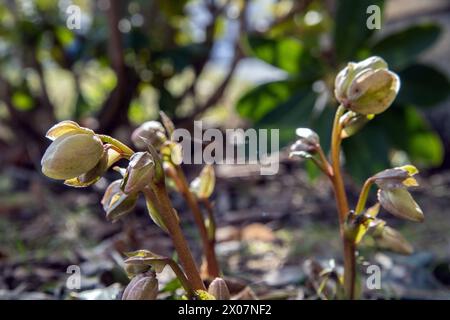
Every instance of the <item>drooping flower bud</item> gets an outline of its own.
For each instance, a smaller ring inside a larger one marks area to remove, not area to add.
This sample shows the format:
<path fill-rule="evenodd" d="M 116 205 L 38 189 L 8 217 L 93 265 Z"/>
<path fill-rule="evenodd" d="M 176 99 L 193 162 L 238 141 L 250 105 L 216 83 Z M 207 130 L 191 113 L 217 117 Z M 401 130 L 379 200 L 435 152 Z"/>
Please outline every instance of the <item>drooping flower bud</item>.
<path fill-rule="evenodd" d="M 200 199 L 208 199 L 214 191 L 215 183 L 215 174 L 213 166 L 209 165 L 205 165 L 201 171 L 198 177 L 195 178 L 191 183 L 190 188 L 195 195 Z"/>
<path fill-rule="evenodd" d="M 378 192 L 378 199 L 381 206 L 392 214 L 398 217 L 413 221 L 421 222 L 425 219 L 422 211 L 418 204 L 414 200 L 410 193 L 408 192 L 407 187 L 415 186 L 419 185 L 413 176 L 418 173 L 417 168 L 411 165 L 404 166 L 385 170 L 377 174 L 372 177 L 373 181 L 377 184 L 380 189 Z"/>
<path fill-rule="evenodd" d="M 290 157 L 297 156 L 304 158 L 309 158 L 318 151 L 320 143 L 319 136 L 312 130 L 308 128 L 296 128 L 296 135 L 300 138 L 290 147 Z"/>
<path fill-rule="evenodd" d="M 422 211 L 418 204 L 414 200 L 410 193 L 404 188 L 394 188 L 392 189 L 380 189 L 378 192 L 378 200 L 381 206 L 385 209 L 390 213 L 397 217 L 412 221 L 421 222 L 425 219 Z"/>
<path fill-rule="evenodd" d="M 103 143 L 95 134 L 74 130 L 65 133 L 57 137 L 48 148 L 42 158 L 41 162 L 43 174 L 53 179 L 64 180 L 75 178 L 86 173 L 95 167 L 101 159 L 104 153 Z"/>
<path fill-rule="evenodd" d="M 137 148 L 142 150 L 147 149 L 148 143 L 152 144 L 157 150 L 167 139 L 163 125 L 157 121 L 147 121 L 133 131 L 131 138 L 134 144 Z"/>
<path fill-rule="evenodd" d="M 126 288 L 122 296 L 122 300 L 155 300 L 157 296 L 158 292 L 158 281 L 154 272 L 148 272 L 136 275 L 130 282 Z"/>
<path fill-rule="evenodd" d="M 343 105 L 353 111 L 365 115 L 378 114 L 386 110 L 393 102 L 400 88 L 400 79 L 396 74 L 388 70 L 386 62 L 381 57 L 372 57 L 357 63 L 349 63 L 346 68 L 340 71 L 335 80 L 335 95 L 337 100 Z"/>
<path fill-rule="evenodd" d="M 147 152 L 136 152 L 130 159 L 129 164 L 122 182 L 121 187 L 124 193 L 129 194 L 134 194 L 141 191 L 148 185 L 151 183 L 155 174 L 155 163 L 152 156 Z"/>
<path fill-rule="evenodd" d="M 108 220 L 116 221 L 118 219 L 133 210 L 136 204 L 137 200 L 137 194 L 126 194 L 122 191 L 120 187 L 122 180 L 116 180 L 110 184 L 106 190 L 104 195 L 101 201 Z"/>
<path fill-rule="evenodd" d="M 230 293 L 226 283 L 222 278 L 215 278 L 211 283 L 208 288 L 208 293 L 215 297 L 218 300 L 230 300 Z"/>
<path fill-rule="evenodd" d="M 403 236 L 403 235 L 396 230 L 390 227 L 385 225 L 384 221 L 383 221 L 376 226 L 375 226 L 373 232 L 372 230 L 372 235 L 376 241 L 377 245 L 382 248 L 387 249 L 393 251 L 397 253 L 408 255 L 412 254 L 414 250 L 412 246 Z"/>

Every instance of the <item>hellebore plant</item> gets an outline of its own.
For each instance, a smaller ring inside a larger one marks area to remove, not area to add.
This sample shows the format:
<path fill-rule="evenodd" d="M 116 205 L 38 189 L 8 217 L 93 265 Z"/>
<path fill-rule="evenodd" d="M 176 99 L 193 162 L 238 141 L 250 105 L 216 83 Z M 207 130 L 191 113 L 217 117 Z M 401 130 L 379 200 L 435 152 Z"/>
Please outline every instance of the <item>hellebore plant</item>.
<path fill-rule="evenodd" d="M 340 164 L 341 144 L 343 139 L 350 137 L 378 114 L 384 112 L 393 102 L 400 88 L 400 80 L 396 74 L 388 70 L 387 63 L 379 57 L 372 57 L 358 63 L 349 63 L 337 76 L 335 82 L 335 97 L 340 104 L 336 111 L 332 132 L 331 143 L 331 156 L 330 162 L 321 147 L 319 137 L 315 132 L 306 128 L 297 128 L 296 133 L 298 139 L 291 147 L 291 157 L 299 157 L 312 160 L 318 167 L 330 180 L 334 190 L 338 211 L 341 238 L 343 243 L 344 269 L 343 286 L 346 298 L 351 299 L 355 298 L 356 259 L 355 260 L 356 247 L 366 234 L 371 234 L 380 247 L 384 247 L 405 254 L 409 254 L 413 251 L 412 247 L 403 237 L 400 233 L 390 227 L 386 226 L 386 222 L 377 217 L 381 205 L 387 211 L 397 217 L 418 222 L 423 221 L 424 217 L 421 209 L 406 188 L 418 185 L 414 177 L 418 170 L 411 165 L 385 170 L 367 179 L 363 187 L 356 206 L 354 210 L 350 210 L 342 176 Z M 370 190 L 374 184 L 378 187 L 378 202 L 366 210 L 366 204 Z"/>
<path fill-rule="evenodd" d="M 212 294 L 208 293 L 179 224 L 179 218 L 169 198 L 166 185 L 166 175 L 175 182 L 178 189 L 186 199 L 193 212 L 203 240 L 207 263 L 208 277 L 212 280 L 220 274 L 214 251 L 214 228 L 212 207 L 208 199 L 214 188 L 214 170 L 208 166 L 194 182 L 192 191 L 179 165 L 181 154 L 179 146 L 167 138 L 165 131 L 170 135 L 173 130 L 173 124 L 166 116 L 162 114 L 164 126 L 157 122 L 146 123 L 133 133 L 133 139 L 139 147 L 145 147 L 148 151 L 136 152 L 121 142 L 109 136 L 99 134 L 72 121 L 62 121 L 51 128 L 46 135 L 52 142 L 43 156 L 41 163 L 43 173 L 50 178 L 61 180 L 67 185 L 74 187 L 86 187 L 98 181 L 106 171 L 121 159 L 129 159 L 128 168 L 114 167 L 123 177 L 112 182 L 106 190 L 101 203 L 109 220 L 116 221 L 133 210 L 140 195 L 145 197 L 149 214 L 153 221 L 170 236 L 181 264 L 181 268 L 174 260 L 143 250 L 129 253 L 125 263 L 127 273 L 132 280 L 124 291 L 123 299 L 155 299 L 158 292 L 158 282 L 156 275 L 167 265 L 173 270 L 186 292 L 188 298 L 203 299 L 228 298 L 226 284 L 220 279 L 213 280 L 209 288 Z M 208 204 L 208 219 L 203 219 L 198 200 Z M 210 226 L 207 232 L 206 224 Z"/>

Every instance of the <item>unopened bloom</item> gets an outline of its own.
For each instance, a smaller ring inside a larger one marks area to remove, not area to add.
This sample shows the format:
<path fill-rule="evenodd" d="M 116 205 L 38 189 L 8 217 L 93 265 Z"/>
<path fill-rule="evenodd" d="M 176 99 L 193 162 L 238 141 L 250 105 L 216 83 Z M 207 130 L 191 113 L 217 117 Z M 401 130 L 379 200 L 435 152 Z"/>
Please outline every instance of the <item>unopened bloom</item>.
<path fill-rule="evenodd" d="M 130 282 L 127 286 L 122 296 L 122 300 L 155 300 L 157 296 L 158 292 L 158 281 L 154 272 L 149 271 L 144 273 L 136 275 Z"/>
<path fill-rule="evenodd" d="M 210 197 L 214 190 L 215 184 L 215 175 L 214 168 L 210 165 L 205 165 L 198 177 L 194 179 L 191 183 L 190 188 L 195 195 L 200 199 L 206 199 Z"/>
<path fill-rule="evenodd" d="M 381 247 L 398 253 L 407 255 L 412 254 L 414 250 L 411 244 L 405 239 L 401 233 L 394 229 L 388 226 L 386 226 L 384 221 L 380 220 L 377 224 L 372 227 L 372 236 L 376 241 L 377 245 Z"/>
<path fill-rule="evenodd" d="M 358 63 L 350 62 L 344 69 L 340 71 L 335 80 L 335 95 L 337 100 L 343 105 L 353 111 L 365 115 L 382 113 L 392 104 L 400 88 L 400 79 L 396 74 L 388 70 L 387 64 L 381 57 L 371 57 Z"/>
<path fill-rule="evenodd" d="M 148 143 L 152 144 L 157 150 L 167 139 L 163 125 L 157 121 L 147 121 L 133 131 L 131 138 L 136 147 L 143 150 L 147 148 Z"/>
<path fill-rule="evenodd" d="M 296 135 L 298 136 L 298 140 L 291 146 L 290 151 L 290 157 L 294 156 L 298 156 L 304 158 L 309 158 L 313 154 L 317 152 L 320 146 L 320 142 L 319 137 L 316 132 L 308 128 L 296 128 Z"/>
<path fill-rule="evenodd" d="M 96 166 L 102 158 L 105 152 L 103 144 L 99 137 L 97 137 L 93 131 L 89 129 L 81 127 L 73 121 L 63 121 L 50 129 L 46 136 L 53 141 L 46 151 L 41 160 L 42 172 L 47 176 L 54 179 L 65 180 L 75 178 L 88 172 Z"/>
<path fill-rule="evenodd" d="M 155 163 L 152 156 L 147 152 L 136 152 L 130 159 L 130 161 L 122 182 L 121 189 L 127 194 L 132 194 L 141 191 L 148 185 L 152 182 L 155 174 Z"/>
<path fill-rule="evenodd" d="M 410 193 L 408 192 L 407 187 L 419 185 L 413 176 L 419 171 L 413 166 L 409 165 L 407 166 L 399 167 L 385 170 L 372 177 L 372 178 L 379 188 L 378 195 L 378 200 L 382 207 L 392 214 L 398 217 L 413 221 L 420 222 L 424 220 L 424 216 L 422 211 L 418 204 L 414 200 Z"/>
<path fill-rule="evenodd" d="M 122 191 L 120 187 L 122 180 L 116 180 L 110 184 L 106 190 L 104 195 L 101 201 L 101 203 L 106 214 L 107 219 L 114 221 L 118 219 L 128 213 L 132 211 L 136 205 L 137 199 L 137 194 L 126 194 Z"/>
<path fill-rule="evenodd" d="M 215 278 L 211 283 L 208 288 L 208 293 L 215 297 L 218 300 L 230 300 L 230 293 L 226 283 L 222 278 Z"/>

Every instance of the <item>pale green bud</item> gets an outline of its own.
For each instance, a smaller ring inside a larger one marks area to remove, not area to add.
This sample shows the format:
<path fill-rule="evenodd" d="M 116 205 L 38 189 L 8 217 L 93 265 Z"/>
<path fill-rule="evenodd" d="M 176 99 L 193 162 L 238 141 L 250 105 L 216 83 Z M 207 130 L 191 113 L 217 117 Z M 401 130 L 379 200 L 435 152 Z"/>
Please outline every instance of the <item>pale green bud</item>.
<path fill-rule="evenodd" d="M 155 274 L 152 272 L 148 272 L 136 275 L 130 282 L 126 288 L 122 296 L 122 300 L 155 300 L 157 296 L 158 292 L 158 281 Z"/>
<path fill-rule="evenodd" d="M 120 187 L 122 180 L 116 180 L 110 184 L 106 190 L 101 202 L 106 213 L 107 219 L 114 221 L 125 215 L 133 210 L 136 204 L 137 200 L 137 194 L 126 194 L 122 191 Z"/>
<path fill-rule="evenodd" d="M 79 132 L 75 131 L 70 131 L 57 137 L 51 144 L 46 151 L 41 160 L 42 172 L 47 176 L 54 179 L 65 180 L 75 178 L 89 171 L 95 167 L 103 156 L 104 150 L 102 141 L 97 136 L 92 133 Z"/>
<path fill-rule="evenodd" d="M 157 121 L 147 121 L 133 131 L 131 138 L 135 146 L 139 149 L 146 149 L 149 143 L 153 145 L 157 149 L 161 148 L 160 147 L 167 139 L 163 125 Z"/>
<path fill-rule="evenodd" d="M 210 197 L 214 190 L 215 184 L 215 174 L 213 166 L 209 165 L 205 165 L 198 177 L 194 179 L 191 183 L 190 188 L 195 195 L 200 199 L 206 199 Z"/>
<path fill-rule="evenodd" d="M 338 101 L 347 108 L 357 113 L 367 115 L 378 114 L 386 110 L 393 102 L 400 88 L 400 80 L 396 74 L 387 69 L 387 64 L 380 57 L 373 57 L 358 63 L 349 63 L 348 66 L 341 71 L 336 78 L 335 85 L 335 94 Z"/>
<path fill-rule="evenodd" d="M 417 222 L 421 222 L 425 219 L 422 211 L 418 204 L 414 200 L 410 193 L 404 188 L 394 188 L 392 189 L 380 189 L 378 192 L 378 198 L 380 205 L 390 213 L 400 218 Z"/>
<path fill-rule="evenodd" d="M 412 246 L 403 236 L 403 235 L 396 230 L 388 226 L 385 226 L 383 223 L 376 227 L 374 233 L 373 231 L 373 236 L 376 241 L 377 245 L 378 245 L 382 248 L 387 249 L 393 251 L 397 253 L 408 255 L 412 254 L 414 250 Z"/>
<path fill-rule="evenodd" d="M 146 186 L 152 183 L 155 173 L 155 164 L 152 155 L 147 152 L 136 152 L 131 158 L 122 183 L 121 187 L 125 194 L 131 194 L 136 193 L 143 190 Z"/>
<path fill-rule="evenodd" d="M 230 293 L 226 283 L 222 278 L 215 278 L 211 283 L 208 288 L 208 293 L 213 296 L 218 300 L 230 300 Z"/>

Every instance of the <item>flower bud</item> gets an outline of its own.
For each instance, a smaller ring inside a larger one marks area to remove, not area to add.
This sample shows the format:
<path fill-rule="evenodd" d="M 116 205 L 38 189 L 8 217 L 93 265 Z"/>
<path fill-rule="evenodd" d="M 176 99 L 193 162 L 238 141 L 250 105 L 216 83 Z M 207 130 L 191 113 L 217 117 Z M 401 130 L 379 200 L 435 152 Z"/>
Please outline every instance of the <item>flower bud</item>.
<path fill-rule="evenodd" d="M 387 65 L 385 61 L 378 57 L 372 57 L 358 63 L 349 63 L 337 76 L 335 82 L 335 95 L 337 100 L 343 105 L 353 111 L 365 115 L 378 114 L 384 111 L 391 105 L 399 90 L 400 86 L 400 81 L 397 75 L 387 69 Z"/>
<path fill-rule="evenodd" d="M 143 190 L 146 186 L 152 182 L 155 172 L 155 164 L 151 155 L 147 152 L 136 152 L 130 159 L 129 164 L 122 182 L 121 187 L 124 193 L 129 194 L 136 193 Z"/>
<path fill-rule="evenodd" d="M 296 134 L 299 138 L 290 148 L 291 154 L 290 152 L 290 157 L 294 156 L 298 156 L 304 158 L 311 158 L 312 154 L 316 153 L 319 147 L 320 142 L 319 137 L 314 131 L 308 128 L 296 128 Z"/>
<path fill-rule="evenodd" d="M 374 182 L 378 185 L 380 189 L 404 188 L 405 187 L 417 186 L 418 184 L 416 180 L 413 176 L 418 173 L 417 168 L 411 165 L 407 165 L 405 166 L 388 169 L 380 172 L 373 177 Z"/>
<path fill-rule="evenodd" d="M 122 300 L 155 300 L 157 296 L 158 292 L 158 280 L 153 272 L 147 272 L 145 273 L 139 274 L 134 277 L 133 278 L 125 289 L 125 290 L 122 296 Z"/>
<path fill-rule="evenodd" d="M 157 149 L 167 140 L 165 133 L 165 129 L 161 123 L 157 121 L 147 121 L 133 131 L 131 138 L 135 146 L 139 149 L 146 149 L 149 142 L 151 144 Z"/>
<path fill-rule="evenodd" d="M 222 278 L 215 278 L 211 283 L 208 288 L 208 293 L 215 297 L 218 300 L 230 300 L 230 293 L 226 283 Z"/>
<path fill-rule="evenodd" d="M 409 192 L 404 188 L 394 188 L 392 189 L 380 189 L 378 192 L 378 200 L 381 206 L 385 209 L 390 213 L 400 218 L 417 222 L 421 222 L 425 219 L 422 211 L 418 204 L 414 200 Z"/>
<path fill-rule="evenodd" d="M 92 133 L 86 133 L 82 132 L 70 131 L 56 138 L 47 149 L 41 160 L 42 170 L 43 174 L 54 179 L 65 180 L 74 178 L 86 173 L 96 166 L 104 154 L 104 150 L 102 142 L 97 136 Z"/>
<path fill-rule="evenodd" d="M 373 236 L 379 246 L 386 249 L 391 250 L 398 253 L 408 255 L 412 254 L 414 250 L 411 244 L 396 230 L 388 226 L 382 224 L 374 230 Z"/>
<path fill-rule="evenodd" d="M 215 174 L 213 166 L 209 165 L 205 165 L 198 177 L 194 179 L 191 183 L 190 188 L 195 195 L 200 199 L 208 199 L 214 191 L 215 183 Z"/>
<path fill-rule="evenodd" d="M 101 201 L 108 220 L 116 221 L 119 218 L 133 210 L 136 204 L 137 200 L 137 194 L 126 194 L 122 191 L 120 187 L 122 180 L 116 180 L 110 184 L 106 190 L 104 195 Z"/>

